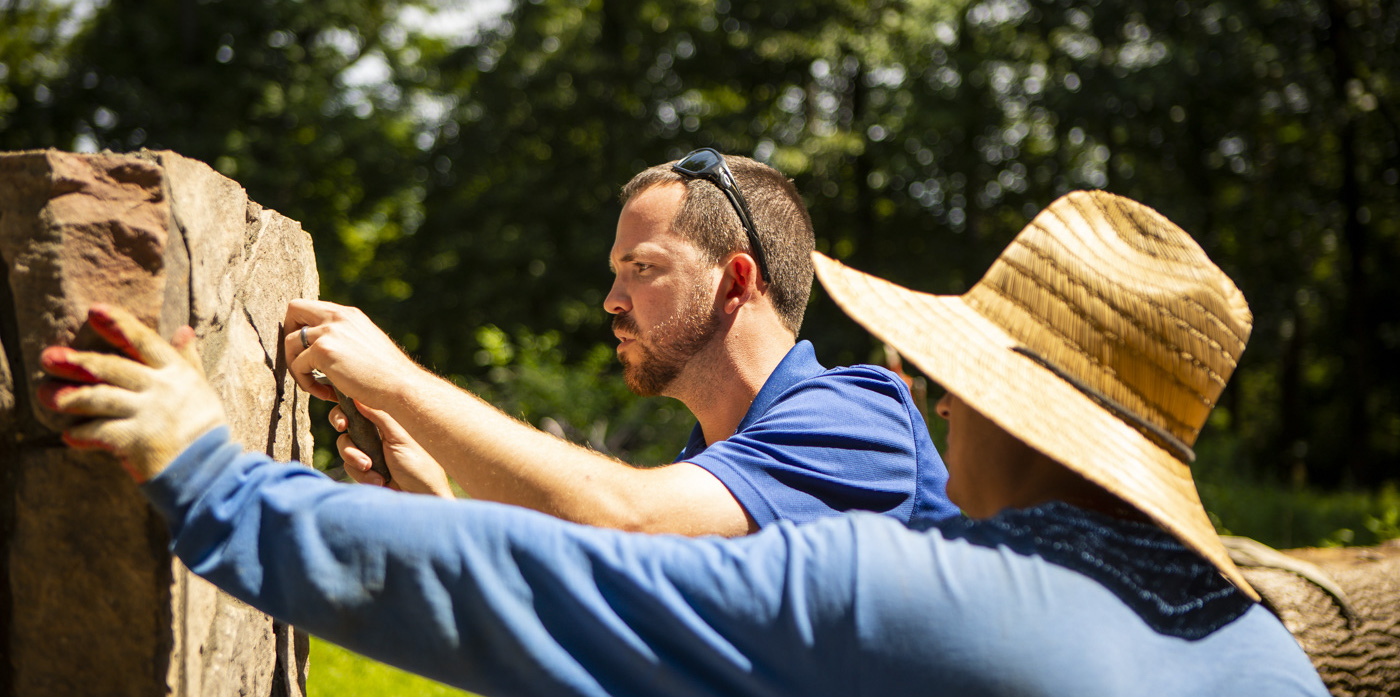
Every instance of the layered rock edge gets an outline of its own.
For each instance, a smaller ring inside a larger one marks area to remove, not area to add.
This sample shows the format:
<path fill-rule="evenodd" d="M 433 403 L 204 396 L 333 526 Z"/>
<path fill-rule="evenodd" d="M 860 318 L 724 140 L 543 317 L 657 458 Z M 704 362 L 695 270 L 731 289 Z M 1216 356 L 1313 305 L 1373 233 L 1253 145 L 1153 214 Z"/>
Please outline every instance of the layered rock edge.
<path fill-rule="evenodd" d="M 83 324 L 91 303 L 120 304 L 167 337 L 184 324 L 194 327 L 206 373 L 223 403 L 235 439 L 282 461 L 310 458 L 312 450 L 306 399 L 288 375 L 281 348 L 281 322 L 289 299 L 318 297 L 318 282 L 311 240 L 298 223 L 250 201 L 241 186 L 200 162 L 166 151 L 83 154 L 46 150 L 0 154 L 0 485 L 0 558 L 7 581 L 0 588 L 0 693 L 19 695 L 304 695 L 307 663 L 306 638 L 214 588 L 171 558 L 164 526 L 120 467 L 106 454 L 71 451 L 57 438 L 66 420 L 37 406 L 33 390 L 39 378 L 38 354 L 46 345 L 99 346 Z"/>

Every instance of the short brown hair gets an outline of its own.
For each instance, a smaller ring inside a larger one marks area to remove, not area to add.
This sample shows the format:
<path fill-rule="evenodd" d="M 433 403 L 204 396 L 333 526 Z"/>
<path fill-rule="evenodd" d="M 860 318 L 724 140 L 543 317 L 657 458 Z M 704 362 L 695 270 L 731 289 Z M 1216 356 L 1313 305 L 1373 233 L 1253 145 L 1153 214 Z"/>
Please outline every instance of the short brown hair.
<path fill-rule="evenodd" d="M 724 156 L 726 161 L 747 204 L 763 250 L 772 281 L 767 292 L 784 326 L 797 336 L 810 294 L 814 273 L 810 255 L 814 248 L 814 234 L 809 214 L 792 181 L 772 167 L 742 156 Z M 635 176 L 622 188 L 621 201 L 623 205 L 645 190 L 662 183 L 679 182 L 686 187 L 685 198 L 671 225 L 676 232 L 697 246 L 708 262 L 717 265 L 731 252 L 752 252 L 740 219 L 727 198 L 714 183 L 704 179 L 684 177 L 672 170 L 670 163 L 650 167 Z"/>

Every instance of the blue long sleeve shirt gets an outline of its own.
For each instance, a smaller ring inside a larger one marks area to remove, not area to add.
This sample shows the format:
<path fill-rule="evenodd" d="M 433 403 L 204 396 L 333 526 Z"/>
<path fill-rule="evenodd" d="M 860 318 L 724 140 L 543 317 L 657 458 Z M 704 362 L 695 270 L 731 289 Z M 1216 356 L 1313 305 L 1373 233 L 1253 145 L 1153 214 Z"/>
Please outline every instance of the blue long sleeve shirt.
<path fill-rule="evenodd" d="M 1271 614 L 1195 571 L 1195 590 L 1131 569 L 1132 558 L 1175 555 L 1170 538 L 1083 517 L 1065 505 L 988 525 L 958 521 L 918 533 L 885 516 L 858 513 L 799 525 L 781 522 L 740 540 L 638 535 L 571 524 L 528 510 L 486 502 L 452 501 L 335 483 L 310 469 L 242 451 L 221 427 L 201 438 L 142 489 L 169 522 L 173 549 L 193 571 L 263 611 L 379 660 L 485 695 L 1075 695 L 1326 695 L 1321 682 L 1295 641 Z M 1047 561 L 1046 552 L 1069 534 L 1092 550 L 1088 566 Z M 1163 567 L 1183 567 L 1178 555 Z"/>

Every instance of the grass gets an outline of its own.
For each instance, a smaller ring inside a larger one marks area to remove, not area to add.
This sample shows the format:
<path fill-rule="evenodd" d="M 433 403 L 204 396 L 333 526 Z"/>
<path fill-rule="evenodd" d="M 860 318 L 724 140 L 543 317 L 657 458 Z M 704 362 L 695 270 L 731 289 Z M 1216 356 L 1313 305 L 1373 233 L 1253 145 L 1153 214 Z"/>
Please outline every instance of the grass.
<path fill-rule="evenodd" d="M 1197 449 L 1199 457 L 1192 469 L 1203 503 L 1220 533 L 1247 536 L 1279 549 L 1318 546 L 1369 546 L 1400 537 L 1400 491 L 1394 481 L 1377 489 L 1356 489 L 1320 490 L 1304 486 L 1297 476 L 1291 485 L 1282 477 L 1271 477 L 1245 469 L 1234 444 L 1224 439 L 1216 439 Z"/>
<path fill-rule="evenodd" d="M 1248 483 L 1223 485 L 1208 480 L 1200 482 L 1201 496 L 1216 526 L 1222 533 L 1248 536 L 1279 549 L 1315 546 L 1370 546 L 1400 536 L 1400 493 L 1393 484 L 1374 491 L 1345 490 L 1328 492 Z"/>
<path fill-rule="evenodd" d="M 383 664 L 316 637 L 312 637 L 307 689 L 308 697 L 397 697 L 401 696 L 428 697 L 471 697 L 469 693 L 445 685 Z"/>

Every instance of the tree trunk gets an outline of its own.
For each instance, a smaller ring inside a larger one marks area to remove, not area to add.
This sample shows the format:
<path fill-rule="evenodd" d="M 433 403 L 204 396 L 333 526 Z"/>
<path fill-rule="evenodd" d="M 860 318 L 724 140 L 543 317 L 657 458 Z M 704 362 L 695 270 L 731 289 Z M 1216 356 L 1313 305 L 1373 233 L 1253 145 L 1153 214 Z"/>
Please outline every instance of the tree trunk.
<path fill-rule="evenodd" d="M 1324 36 L 1324 44 L 1331 53 L 1331 74 L 1334 92 L 1341 177 L 1336 197 L 1342 208 L 1342 225 L 1347 257 L 1347 294 L 1346 319 L 1348 331 L 1346 373 L 1348 447 L 1344 484 L 1372 486 L 1380 483 L 1374 463 L 1375 453 L 1371 443 L 1372 420 L 1369 402 L 1373 387 L 1373 338 L 1376 332 L 1366 260 L 1370 250 L 1370 234 L 1359 213 L 1364 204 L 1359 172 L 1361 165 L 1358 151 L 1357 120 L 1349 103 L 1349 89 L 1356 76 L 1350 51 L 1354 39 L 1349 28 L 1350 7 L 1344 7 L 1340 0 L 1330 0 L 1327 4 L 1329 24 Z"/>
<path fill-rule="evenodd" d="M 1283 551 L 1287 556 L 1310 563 L 1346 595 L 1349 613 L 1337 598 L 1317 583 L 1291 571 L 1270 566 L 1241 566 L 1241 571 L 1304 648 L 1332 694 L 1341 697 L 1375 697 L 1400 695 L 1400 540 L 1376 548 L 1298 549 Z"/>

